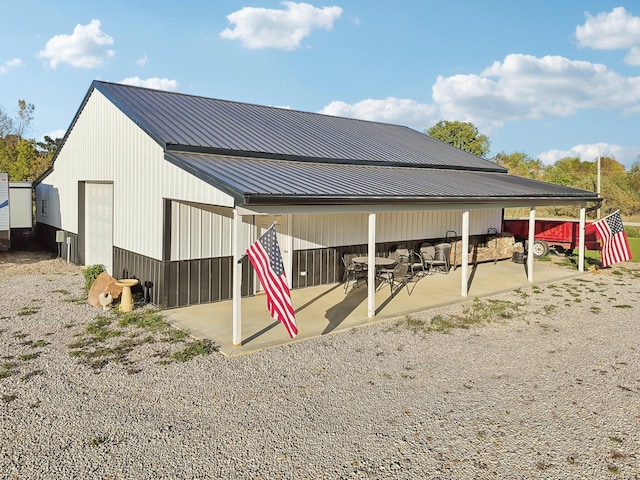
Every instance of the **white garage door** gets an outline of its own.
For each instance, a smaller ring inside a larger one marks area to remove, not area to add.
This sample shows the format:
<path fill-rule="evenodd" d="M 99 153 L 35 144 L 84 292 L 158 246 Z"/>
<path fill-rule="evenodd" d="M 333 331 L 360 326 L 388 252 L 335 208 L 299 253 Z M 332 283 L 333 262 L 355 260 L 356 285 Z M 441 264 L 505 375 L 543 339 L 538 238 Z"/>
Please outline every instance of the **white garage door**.
<path fill-rule="evenodd" d="M 113 184 L 86 183 L 85 188 L 85 264 L 89 266 L 97 264 L 104 265 L 108 273 L 112 275 L 113 252 Z"/>

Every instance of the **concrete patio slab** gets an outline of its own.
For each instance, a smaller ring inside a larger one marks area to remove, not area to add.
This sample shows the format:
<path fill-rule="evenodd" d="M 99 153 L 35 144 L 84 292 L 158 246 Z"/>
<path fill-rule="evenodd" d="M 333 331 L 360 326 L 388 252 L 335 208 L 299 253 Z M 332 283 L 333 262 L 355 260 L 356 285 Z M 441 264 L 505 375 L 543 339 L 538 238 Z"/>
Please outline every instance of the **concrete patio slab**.
<path fill-rule="evenodd" d="M 456 269 L 445 275 L 438 273 L 426 276 L 391 295 L 388 285 L 381 286 L 376 293 L 376 316 L 372 318 L 367 317 L 367 286 L 363 283 L 345 293 L 342 283 L 292 290 L 292 297 L 299 333 L 295 339 L 289 338 L 284 327 L 271 318 L 266 308 L 266 297 L 262 294 L 242 299 L 242 345 L 232 345 L 232 301 L 224 301 L 167 310 L 163 312 L 168 322 L 198 338 L 214 340 L 220 347 L 220 351 L 227 356 L 240 355 L 349 329 L 405 316 L 419 311 L 497 294 L 533 285 L 527 281 L 526 265 L 514 263 L 509 260 L 491 262 L 469 267 L 469 296 L 461 296 L 461 268 Z M 569 268 L 536 262 L 534 266 L 534 285 L 552 283 L 575 277 L 582 274 Z"/>

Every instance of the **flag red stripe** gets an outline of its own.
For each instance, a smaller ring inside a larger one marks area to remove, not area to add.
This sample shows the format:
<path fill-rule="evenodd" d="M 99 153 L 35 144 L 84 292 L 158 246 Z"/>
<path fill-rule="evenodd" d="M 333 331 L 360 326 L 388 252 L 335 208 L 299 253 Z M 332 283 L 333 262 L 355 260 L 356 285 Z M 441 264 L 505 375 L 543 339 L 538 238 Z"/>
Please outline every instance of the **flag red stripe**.
<path fill-rule="evenodd" d="M 269 258 L 267 253 L 258 240 L 247 251 L 251 262 L 267 296 L 267 307 L 272 317 L 282 322 L 291 338 L 295 337 L 298 332 L 295 322 L 294 310 L 291 301 L 290 292 L 284 275 L 278 276 L 273 270 L 269 262 Z"/>
<path fill-rule="evenodd" d="M 622 226 L 622 220 L 618 210 L 608 216 L 594 223 L 595 228 L 603 243 L 601 254 L 601 263 L 603 268 L 615 263 L 626 261 L 631 259 L 631 253 L 626 234 Z M 611 220 L 616 229 L 615 234 L 607 221 L 610 217 L 615 217 Z M 622 230 L 618 230 L 621 226 Z"/>
<path fill-rule="evenodd" d="M 284 317 L 285 313 L 279 308 L 287 302 L 283 299 L 280 291 L 275 283 L 274 276 L 271 271 L 266 254 L 261 246 L 256 242 L 253 252 L 256 263 L 252 262 L 260 281 L 268 297 L 268 305 L 270 305 L 270 310 L 274 310 L 271 313 L 277 312 L 279 316 Z"/>

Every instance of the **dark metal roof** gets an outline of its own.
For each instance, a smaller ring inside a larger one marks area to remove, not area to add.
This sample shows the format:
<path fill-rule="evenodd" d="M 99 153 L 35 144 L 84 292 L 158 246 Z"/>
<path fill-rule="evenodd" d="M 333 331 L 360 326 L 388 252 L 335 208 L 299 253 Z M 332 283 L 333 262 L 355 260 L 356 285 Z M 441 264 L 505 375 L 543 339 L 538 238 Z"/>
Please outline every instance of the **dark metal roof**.
<path fill-rule="evenodd" d="M 395 167 L 369 165 L 331 164 L 312 162 L 303 162 L 184 152 L 166 152 L 167 160 L 188 171 L 192 172 L 209 183 L 235 197 L 238 203 L 246 205 L 257 204 L 371 203 L 380 202 L 471 202 L 494 203 L 499 201 L 519 199 L 541 199 L 562 201 L 594 201 L 599 197 L 596 193 L 496 172 Z"/>
<path fill-rule="evenodd" d="M 336 163 L 353 163 L 493 171 L 505 172 L 503 167 L 423 134 L 407 127 L 272 107 L 241 103 L 104 82 L 94 80 L 92 87 L 99 91 L 167 150 L 186 150 L 215 153 Z"/>
<path fill-rule="evenodd" d="M 40 177 L 39 182 L 55 167 L 55 160 L 79 118 L 94 89 L 103 93 L 110 101 L 165 149 L 165 159 L 234 197 L 237 205 L 296 205 L 400 203 L 477 204 L 523 204 L 550 205 L 576 202 L 583 203 L 600 200 L 596 193 L 509 175 L 505 168 L 405 127 L 393 125 L 213 99 L 103 82 L 94 80 L 54 158 L 54 165 Z"/>

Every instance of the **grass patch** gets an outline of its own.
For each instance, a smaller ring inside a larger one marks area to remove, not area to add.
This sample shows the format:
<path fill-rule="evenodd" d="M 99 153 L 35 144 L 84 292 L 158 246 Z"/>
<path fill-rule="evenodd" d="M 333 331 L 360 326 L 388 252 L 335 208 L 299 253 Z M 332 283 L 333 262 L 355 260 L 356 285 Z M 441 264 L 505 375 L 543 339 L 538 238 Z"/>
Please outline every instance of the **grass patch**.
<path fill-rule="evenodd" d="M 44 340 L 39 340 L 35 342 L 32 342 L 30 345 L 31 348 L 42 348 L 50 344 L 50 343 Z"/>
<path fill-rule="evenodd" d="M 150 311 L 139 310 L 131 312 L 123 313 L 118 322 L 119 327 L 123 327 L 132 326 L 146 330 L 150 332 L 159 332 L 171 328 L 160 314 L 156 311 Z"/>
<path fill-rule="evenodd" d="M 491 299 L 483 301 L 475 297 L 472 302 L 464 306 L 462 314 L 445 317 L 439 314 L 434 316 L 429 322 L 410 316 L 405 320 L 404 325 L 414 333 L 417 333 L 421 331 L 447 333 L 451 330 L 457 328 L 461 328 L 465 329 L 475 325 L 486 323 L 499 322 L 513 318 L 520 314 L 520 308 L 525 304 L 517 302 Z"/>
<path fill-rule="evenodd" d="M 632 261 L 636 262 L 640 261 L 640 237 L 628 237 L 629 246 L 631 251 L 632 259 Z"/>
<path fill-rule="evenodd" d="M 448 319 L 441 315 L 436 315 L 431 321 L 428 330 L 436 332 L 447 333 L 451 330 L 457 327 L 457 323 L 452 319 Z"/>
<path fill-rule="evenodd" d="M 158 363 L 185 362 L 199 355 L 204 355 L 219 351 L 219 347 L 209 340 L 191 342 L 187 332 L 176 329 L 167 323 L 158 310 L 150 308 L 143 308 L 125 313 L 115 310 L 108 315 L 98 315 L 91 323 L 87 325 L 83 334 L 78 335 L 77 340 L 68 345 L 70 355 L 77 358 L 79 363 L 89 366 L 97 372 L 110 363 L 117 363 L 125 366 L 130 374 L 136 373 L 141 370 L 134 366 L 137 360 L 133 360 L 133 354 L 143 346 L 159 343 L 169 343 L 173 345 L 186 344 L 182 350 L 169 349 L 161 354 L 151 354 L 147 356 L 163 357 Z"/>
<path fill-rule="evenodd" d="M 409 317 L 405 320 L 406 324 L 406 328 L 407 326 L 413 333 L 417 333 L 420 331 L 424 331 L 426 322 L 427 321 L 423 320 L 417 318 Z"/>
<path fill-rule="evenodd" d="M 198 340 L 192 343 L 183 349 L 171 354 L 168 359 L 163 360 L 159 363 L 165 364 L 173 362 L 186 362 L 200 355 L 209 355 L 219 351 L 219 347 L 215 343 L 207 339 L 202 340 Z"/>
<path fill-rule="evenodd" d="M 96 264 L 86 268 L 82 270 L 83 275 L 85 279 L 84 289 L 87 295 L 89 291 L 95 280 L 101 273 L 106 271 L 105 266 L 100 264 Z"/>
<path fill-rule="evenodd" d="M 105 436 L 94 436 L 88 441 L 88 445 L 91 446 L 98 446 L 104 444 L 107 440 Z"/>
<path fill-rule="evenodd" d="M 32 315 L 38 312 L 39 308 L 35 307 L 27 306 L 28 307 L 23 307 L 19 310 L 18 315 L 21 316 L 27 316 Z"/>
<path fill-rule="evenodd" d="M 33 360 L 39 357 L 40 356 L 40 352 L 33 352 L 35 353 L 31 353 L 18 356 L 18 360 L 23 361 L 28 361 Z"/>
<path fill-rule="evenodd" d="M 17 365 L 15 362 L 4 362 L 0 364 L 0 379 L 7 378 L 17 373 L 16 369 Z"/>
<path fill-rule="evenodd" d="M 3 394 L 1 398 L 3 403 L 10 403 L 18 398 L 16 397 L 18 396 L 11 394 Z"/>

